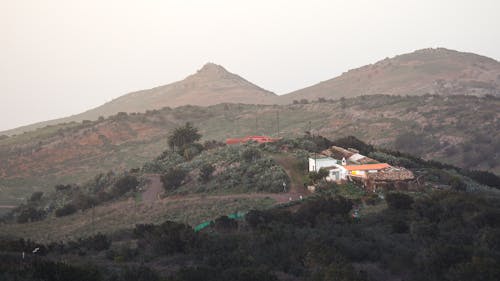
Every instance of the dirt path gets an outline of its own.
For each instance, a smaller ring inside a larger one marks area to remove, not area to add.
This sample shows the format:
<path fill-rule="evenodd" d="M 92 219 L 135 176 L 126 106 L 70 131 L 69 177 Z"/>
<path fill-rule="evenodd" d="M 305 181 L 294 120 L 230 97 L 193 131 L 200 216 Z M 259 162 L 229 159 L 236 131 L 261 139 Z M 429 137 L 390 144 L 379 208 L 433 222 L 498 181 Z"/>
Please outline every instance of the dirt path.
<path fill-rule="evenodd" d="M 303 185 L 302 181 L 302 177 L 301 172 L 297 171 L 298 161 L 295 157 L 287 155 L 277 154 L 270 154 L 269 156 L 273 158 L 280 166 L 282 166 L 285 171 L 289 177 L 291 181 L 291 185 L 289 190 L 289 194 L 301 196 L 299 195 L 306 196 L 310 194 L 310 193 Z"/>
<path fill-rule="evenodd" d="M 0 209 L 9 209 L 16 208 L 16 206 L 12 205 L 0 205 Z"/>
<path fill-rule="evenodd" d="M 161 179 L 159 174 L 150 174 L 146 175 L 146 177 L 149 181 L 149 183 L 146 188 L 146 189 L 142 194 L 142 201 L 145 202 L 151 202 L 155 201 L 159 199 L 159 195 L 162 193 L 163 189 Z"/>

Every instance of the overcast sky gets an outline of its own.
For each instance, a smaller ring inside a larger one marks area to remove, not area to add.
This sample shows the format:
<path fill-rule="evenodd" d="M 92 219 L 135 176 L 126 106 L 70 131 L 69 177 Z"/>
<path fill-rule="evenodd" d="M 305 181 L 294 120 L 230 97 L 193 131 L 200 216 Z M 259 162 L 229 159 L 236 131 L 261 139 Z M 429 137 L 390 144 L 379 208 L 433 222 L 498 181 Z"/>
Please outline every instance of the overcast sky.
<path fill-rule="evenodd" d="M 198 69 L 206 62 L 214 62 L 266 89 L 282 94 L 337 76 L 343 72 L 381 59 L 427 47 L 442 47 L 481 54 L 500 60 L 500 0 L 414 0 L 358 0 L 292 1 L 185 0 L 171 1 L 165 0 L 119 1 L 97 0 L 0 0 L 0 130 L 78 113 L 102 104 L 128 92 L 170 83 L 184 78 Z"/>

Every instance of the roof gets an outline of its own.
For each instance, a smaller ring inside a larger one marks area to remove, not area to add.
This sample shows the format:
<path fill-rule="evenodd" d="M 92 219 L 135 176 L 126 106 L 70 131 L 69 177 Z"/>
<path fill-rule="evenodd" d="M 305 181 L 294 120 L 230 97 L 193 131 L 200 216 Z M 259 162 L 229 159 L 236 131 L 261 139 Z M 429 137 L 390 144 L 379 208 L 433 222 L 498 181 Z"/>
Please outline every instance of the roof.
<path fill-rule="evenodd" d="M 340 165 L 331 165 L 333 166 L 321 167 L 328 170 L 338 169 L 341 169 L 346 168 L 344 166 Z"/>
<path fill-rule="evenodd" d="M 376 163 L 378 164 L 373 164 L 355 165 L 348 165 L 344 167 L 349 171 L 362 170 L 379 170 L 391 167 L 389 164 L 385 163 Z"/>
<path fill-rule="evenodd" d="M 314 157 L 310 157 L 308 158 L 314 160 L 319 161 L 333 161 L 337 162 L 340 161 L 331 157 L 324 156 L 320 156 L 315 158 Z"/>
<path fill-rule="evenodd" d="M 358 153 L 356 153 L 349 157 L 349 160 L 353 161 L 357 161 L 363 158 L 365 158 L 365 156 Z"/>

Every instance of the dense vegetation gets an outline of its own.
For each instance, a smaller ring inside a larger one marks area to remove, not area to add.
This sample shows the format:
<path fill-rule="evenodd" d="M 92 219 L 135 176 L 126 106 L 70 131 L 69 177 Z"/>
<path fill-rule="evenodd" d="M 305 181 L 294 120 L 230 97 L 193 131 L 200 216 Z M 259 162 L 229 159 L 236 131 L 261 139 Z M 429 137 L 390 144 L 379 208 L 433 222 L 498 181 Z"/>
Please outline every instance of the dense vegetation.
<path fill-rule="evenodd" d="M 375 159 L 411 169 L 419 178 L 419 191 L 400 193 L 385 191 L 378 194 L 367 192 L 353 183 L 341 185 L 324 182 L 325 170 L 309 174 L 303 181 L 318 187 L 314 196 L 265 210 L 251 210 L 242 221 L 220 216 L 201 232 L 195 232 L 189 225 L 166 220 L 163 224 L 137 224 L 134 229 L 116 231 L 113 235 L 98 234 L 70 241 L 42 244 L 22 239 L 0 238 L 0 280 L 154 280 L 177 281 L 200 280 L 390 280 L 499 280 L 500 271 L 496 265 L 500 263 L 500 202 L 495 192 L 483 184 L 497 187 L 498 177 L 491 173 L 471 171 L 389 150 L 376 148 L 353 137 L 340 138 L 334 141 L 308 132 L 303 138 L 285 139 L 275 143 L 226 146 L 217 142 L 196 143 L 197 138 L 166 151 L 143 167 L 119 174 L 114 173 L 100 174 L 82 186 L 72 185 L 56 185 L 52 194 L 36 192 L 14 213 L 18 223 L 40 220 L 53 213 L 57 217 L 66 216 L 102 203 L 136 194 L 145 183 L 144 173 L 160 173 L 167 197 L 172 194 L 202 193 L 281 192 L 284 181 L 288 186 L 291 180 L 272 155 L 292 155 L 297 159 L 300 171 L 306 168 L 308 153 L 321 151 L 333 145 L 355 148 Z"/>
<path fill-rule="evenodd" d="M 38 245 L 28 241 L 1 241 L 0 248 L 5 258 L 0 259 L 0 276 L 2 280 L 85 280 L 78 276 L 91 276 L 93 280 L 319 280 L 499 280 L 500 270 L 497 266 L 500 262 L 500 204 L 498 200 L 459 192 L 436 192 L 431 195 L 416 199 L 404 194 L 391 194 L 386 197 L 388 209 L 358 218 L 352 218 L 350 214 L 353 202 L 342 197 L 319 196 L 304 202 L 294 211 L 284 208 L 278 208 L 267 211 L 252 211 L 246 215 L 245 221 L 236 221 L 220 217 L 212 227 L 201 233 L 196 233 L 188 226 L 168 221 L 160 225 L 137 225 L 133 232 L 114 237 L 116 246 L 109 248 L 109 238 L 102 235 L 64 244 Z M 35 258 L 30 255 L 22 263 L 19 257 L 7 253 L 25 251 L 36 246 L 43 248 L 42 257 Z M 62 254 L 80 259 L 79 263 L 61 263 L 56 261 Z M 136 246 L 124 242 L 130 239 L 137 241 Z M 20 262 L 22 267 L 11 265 Z M 135 266 L 141 260 L 141 267 Z"/>

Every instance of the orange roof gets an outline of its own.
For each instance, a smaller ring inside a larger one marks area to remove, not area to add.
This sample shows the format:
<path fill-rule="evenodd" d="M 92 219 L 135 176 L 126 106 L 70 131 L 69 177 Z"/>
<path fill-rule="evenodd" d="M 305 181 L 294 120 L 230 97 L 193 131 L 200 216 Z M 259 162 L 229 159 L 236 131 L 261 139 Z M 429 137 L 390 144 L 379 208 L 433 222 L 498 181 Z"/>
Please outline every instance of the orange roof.
<path fill-rule="evenodd" d="M 364 170 L 379 170 L 387 168 L 391 167 L 390 166 L 390 165 L 386 163 L 376 163 L 378 164 L 373 164 L 355 165 L 349 165 L 345 166 L 345 169 L 349 170 L 347 171 Z"/>

